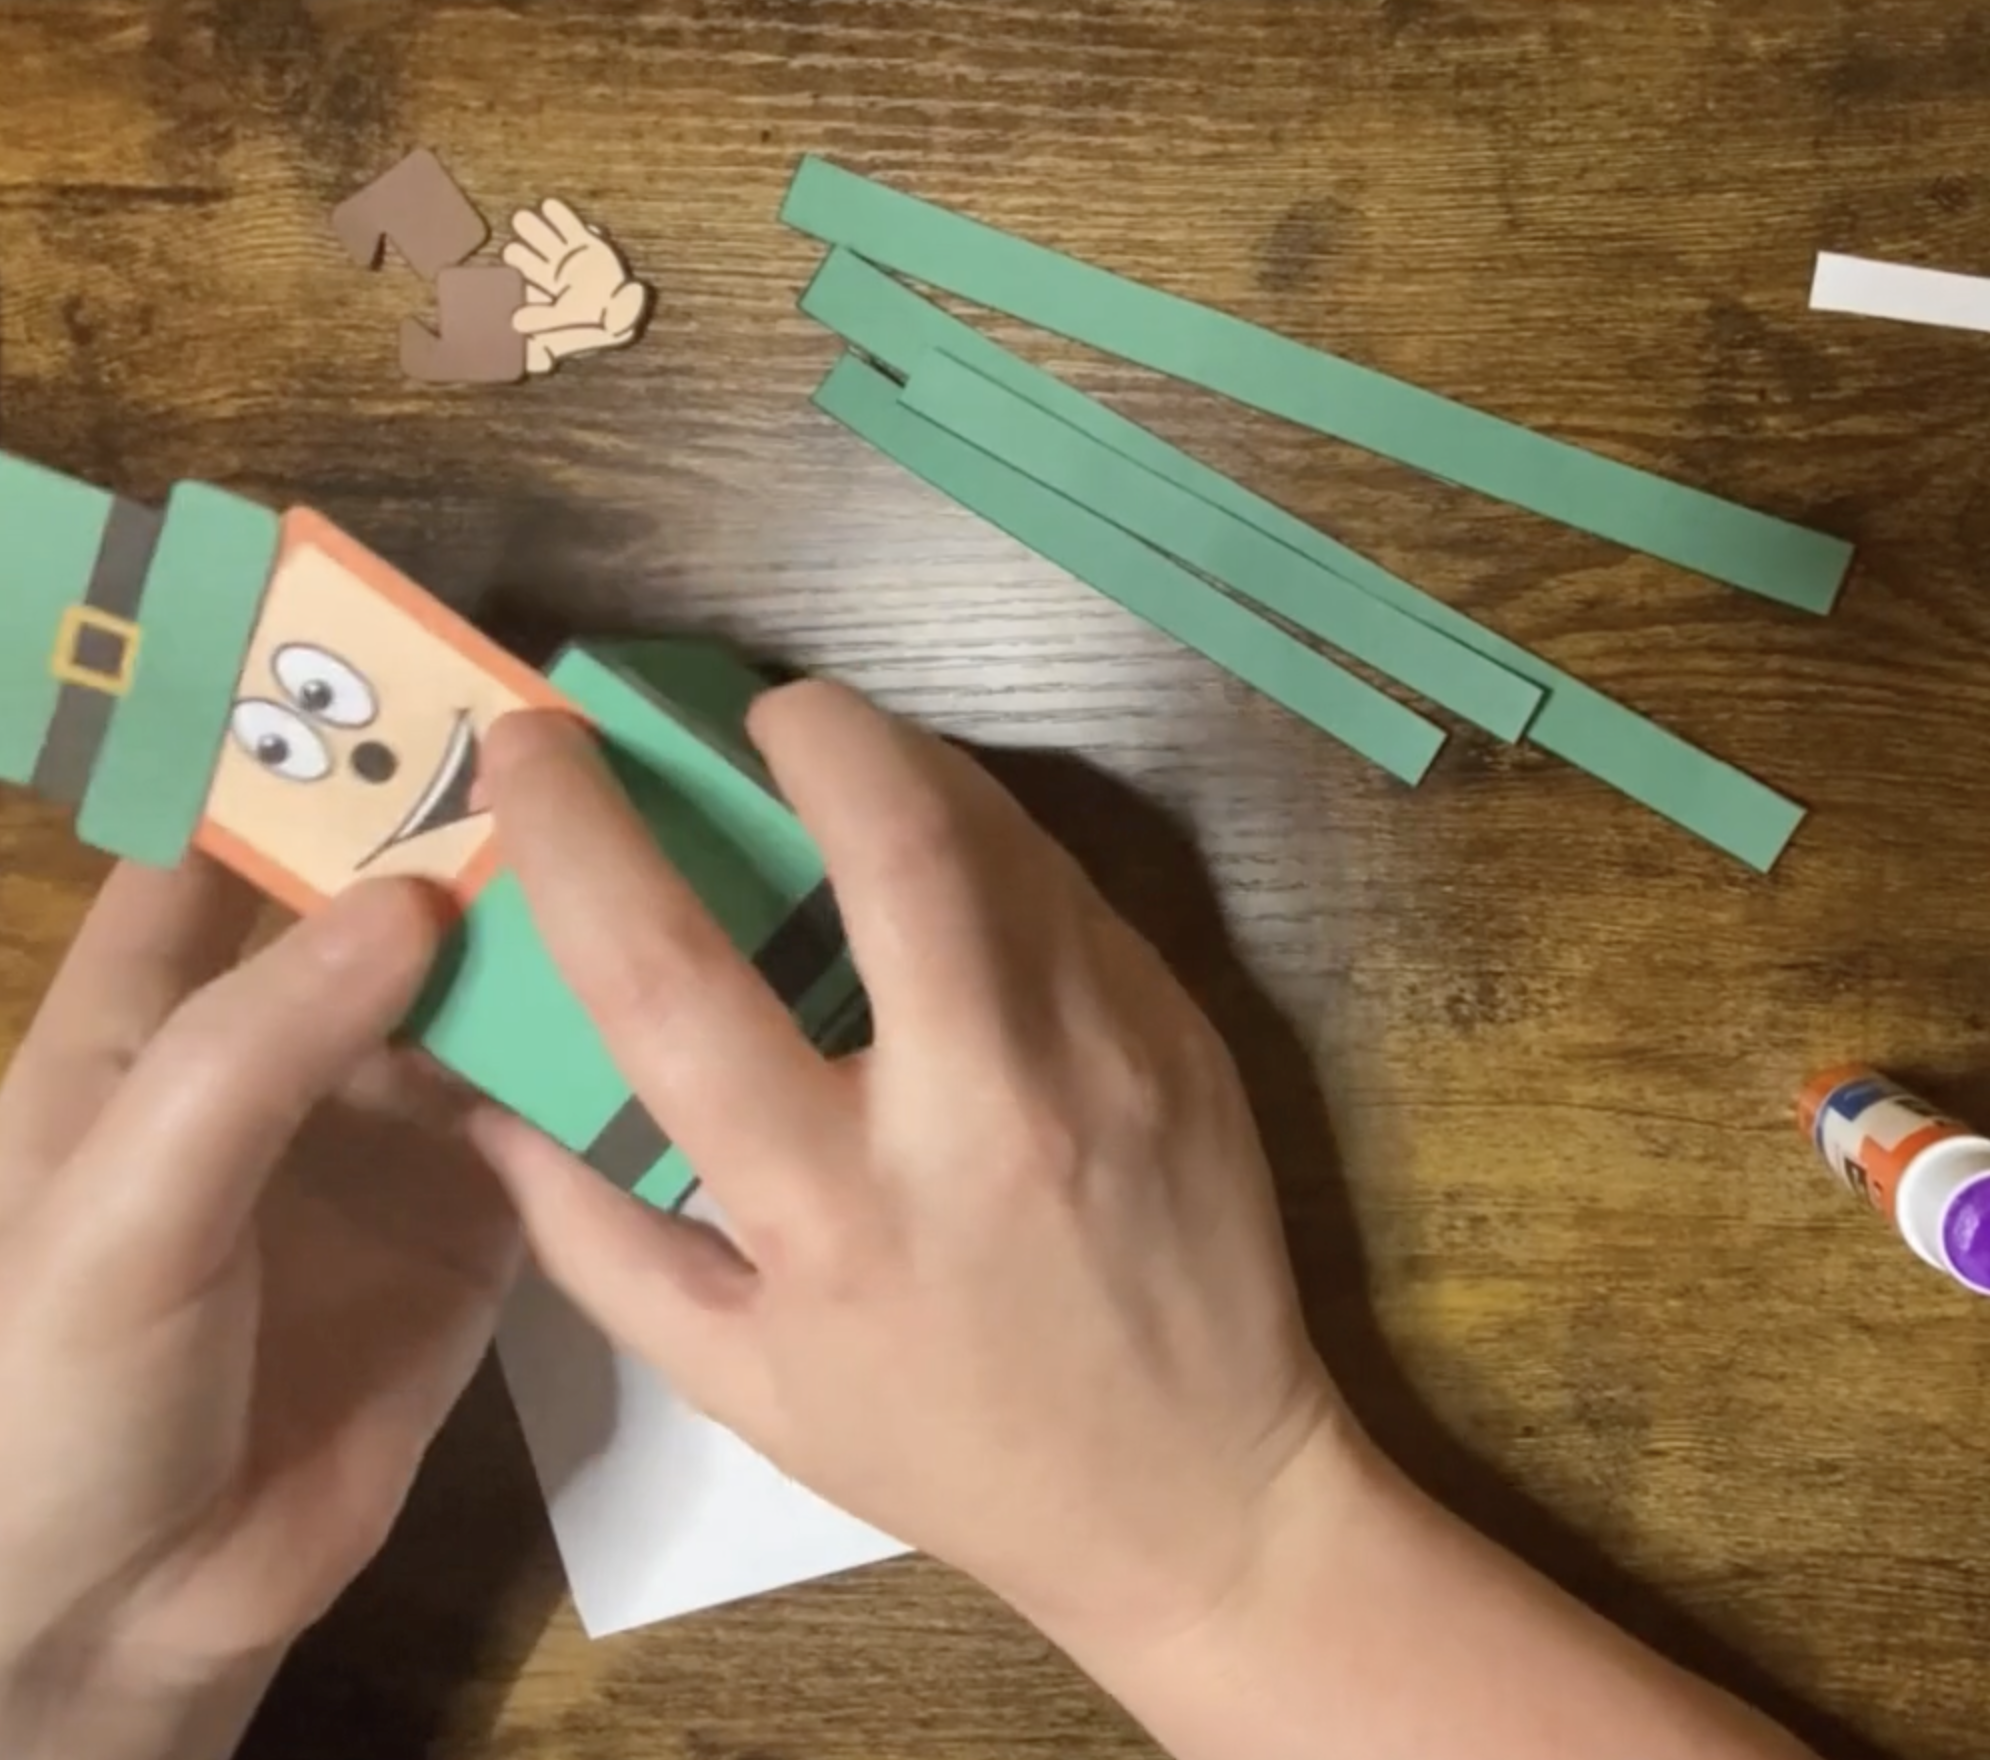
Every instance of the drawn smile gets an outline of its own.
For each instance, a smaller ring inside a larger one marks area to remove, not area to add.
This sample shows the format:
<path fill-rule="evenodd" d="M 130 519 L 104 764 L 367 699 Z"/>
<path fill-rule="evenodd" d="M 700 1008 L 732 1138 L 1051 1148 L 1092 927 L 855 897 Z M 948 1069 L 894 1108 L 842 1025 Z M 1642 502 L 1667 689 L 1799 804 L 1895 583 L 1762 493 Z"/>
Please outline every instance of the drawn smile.
<path fill-rule="evenodd" d="M 402 845 L 475 816 L 472 803 L 480 745 L 468 711 L 459 711 L 449 738 L 430 782 L 396 829 L 358 865 L 363 868 Z"/>

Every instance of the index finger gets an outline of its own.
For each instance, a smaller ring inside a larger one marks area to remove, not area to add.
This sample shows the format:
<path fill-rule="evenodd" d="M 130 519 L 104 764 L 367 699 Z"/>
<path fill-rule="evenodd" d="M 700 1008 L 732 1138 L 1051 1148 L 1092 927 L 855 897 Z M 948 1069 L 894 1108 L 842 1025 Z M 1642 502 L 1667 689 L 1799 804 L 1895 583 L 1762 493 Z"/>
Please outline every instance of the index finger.
<path fill-rule="evenodd" d="M 601 325 L 576 321 L 576 310 L 571 302 L 561 303 L 527 303 L 514 312 L 512 321 L 515 332 L 528 338 L 573 329 L 592 329 L 607 334 Z"/>
<path fill-rule="evenodd" d="M 711 1186 L 748 1237 L 789 1204 L 844 1129 L 845 1090 L 767 982 L 725 934 L 637 817 L 589 737 L 562 714 L 510 715 L 492 730 L 484 771 L 504 856 L 524 890 L 536 926 L 561 973 L 599 1027 L 610 1053 L 651 1116 Z"/>
<path fill-rule="evenodd" d="M 164 1023 L 78 1148 L 75 1179 L 63 1181 L 53 1199 L 65 1222 L 53 1234 L 89 1283 L 113 1289 L 120 1304 L 169 1307 L 203 1285 L 234 1250 L 272 1172 L 309 1112 L 381 1048 L 414 1000 L 442 935 L 442 918 L 427 893 L 412 881 L 371 881 L 341 894 L 251 959 L 195 993 Z"/>
<path fill-rule="evenodd" d="M 811 680 L 770 692 L 754 708 L 749 729 L 779 785 L 825 855 L 856 960 L 875 1007 L 881 1044 L 902 1037 L 977 1064 L 1028 1031 L 1062 962 L 1057 939 L 1074 920 L 1077 868 L 982 766 L 935 735 L 886 713 L 843 685 Z"/>
<path fill-rule="evenodd" d="M 252 890 L 202 857 L 194 856 L 176 870 L 164 871 L 126 864 L 115 870 L 101 890 L 0 1086 L 0 1214 L 64 1163 L 163 1024 L 190 995 L 230 968 L 240 955 L 260 905 Z"/>

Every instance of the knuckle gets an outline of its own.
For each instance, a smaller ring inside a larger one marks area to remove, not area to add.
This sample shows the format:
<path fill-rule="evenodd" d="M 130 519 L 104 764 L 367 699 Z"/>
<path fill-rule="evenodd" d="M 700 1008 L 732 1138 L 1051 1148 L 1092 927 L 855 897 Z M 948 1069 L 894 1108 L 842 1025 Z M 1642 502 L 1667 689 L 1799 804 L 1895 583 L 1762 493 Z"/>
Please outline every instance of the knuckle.
<path fill-rule="evenodd" d="M 1090 1134 L 1059 1096 L 1032 1086 L 1013 1088 L 996 1100 L 982 1127 L 980 1161 L 997 1197 L 1075 1189 L 1083 1183 L 1092 1160 Z"/>
<path fill-rule="evenodd" d="M 762 1274 L 805 1290 L 812 1298 L 835 1306 L 849 1305 L 874 1293 L 896 1256 L 898 1236 L 889 1218 L 852 1201 L 849 1194 L 830 1191 L 809 1180 L 788 1194 L 780 1224 L 760 1230 L 753 1242 L 753 1255 Z"/>
<path fill-rule="evenodd" d="M 710 925 L 690 921 L 688 912 L 672 911 L 669 916 L 628 937 L 611 958 L 603 961 L 590 1002 L 606 1026 L 650 1026 L 675 1018 L 735 970 L 738 956 Z"/>
<path fill-rule="evenodd" d="M 930 889 L 936 885 L 959 883 L 966 871 L 971 832 L 956 798 L 936 787 L 925 786 L 904 790 L 877 822 L 872 856 L 880 885 L 892 889 Z"/>
<path fill-rule="evenodd" d="M 1176 1068 L 1159 1037 L 1145 1028 L 1101 1027 L 1092 1034 L 1067 1038 L 1059 1063 L 1034 1075 L 1012 1075 L 990 1094 L 978 1123 L 979 1158 L 994 1191 L 1007 1197 L 1080 1192 L 1111 1171 L 1149 1158 L 1186 1101 L 1185 1072 Z"/>
<path fill-rule="evenodd" d="M 170 1018 L 136 1068 L 150 1099 L 175 1121 L 227 1115 L 268 1130 L 290 1129 L 308 1108 L 342 1033 L 335 1022 L 327 1023 L 321 1003 L 306 994 L 250 981 L 239 973 L 193 994 Z"/>
<path fill-rule="evenodd" d="M 1092 1055 L 1090 1078 L 1095 1098 L 1105 1124 L 1117 1134 L 1152 1133 L 1166 1117 L 1178 1091 L 1177 1083 L 1144 1038 L 1128 1036 L 1102 1036 Z"/>
<path fill-rule="evenodd" d="M 253 1019 L 232 987 L 224 981 L 195 993 L 170 1017 L 154 1043 L 151 1054 L 172 1071 L 176 1092 L 196 1103 L 210 1095 L 216 1086 L 229 1080 L 278 1037 L 269 1021 Z"/>
<path fill-rule="evenodd" d="M 1067 1113 L 1055 1108 L 1038 1110 L 1021 1121 L 1021 1130 L 1011 1145 L 1014 1177 L 1033 1187 L 1058 1192 L 1073 1192 L 1083 1185 L 1094 1160 L 1090 1136 Z"/>

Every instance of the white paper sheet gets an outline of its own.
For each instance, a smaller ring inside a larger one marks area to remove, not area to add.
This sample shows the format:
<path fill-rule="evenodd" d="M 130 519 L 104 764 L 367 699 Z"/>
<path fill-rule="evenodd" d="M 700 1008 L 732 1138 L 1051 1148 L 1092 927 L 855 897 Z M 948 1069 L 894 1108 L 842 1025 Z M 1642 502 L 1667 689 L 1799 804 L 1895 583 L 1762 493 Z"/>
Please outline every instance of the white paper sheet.
<path fill-rule="evenodd" d="M 647 1366 L 614 1350 L 561 1295 L 536 1277 L 528 1277 L 513 1297 L 499 1330 L 500 1358 L 547 1503 L 581 1623 L 597 1639 L 898 1556 L 907 1549 L 795 1485 L 731 1434 L 693 1412 Z"/>
<path fill-rule="evenodd" d="M 1947 328 L 1990 332 L 1990 280 L 1973 276 L 1826 253 L 1819 256 L 1811 297 L 1812 309 L 1873 317 Z"/>

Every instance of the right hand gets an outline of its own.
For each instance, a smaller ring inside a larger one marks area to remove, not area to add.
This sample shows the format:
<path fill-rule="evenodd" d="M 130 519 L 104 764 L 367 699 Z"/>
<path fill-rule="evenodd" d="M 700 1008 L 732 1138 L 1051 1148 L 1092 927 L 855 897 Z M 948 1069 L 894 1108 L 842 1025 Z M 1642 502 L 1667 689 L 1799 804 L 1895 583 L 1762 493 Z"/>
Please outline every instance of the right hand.
<path fill-rule="evenodd" d="M 641 1206 L 508 1114 L 481 1120 L 479 1142 L 510 1190 L 541 1266 L 601 1326 L 778 1465 L 852 1513 L 974 1575 L 1067 1645 L 1089 1632 L 1140 1633 L 1163 1645 L 1209 1616 L 1257 1572 L 1302 1466 L 1338 1452 L 1347 1425 L 1302 1323 L 1265 1161 L 1238 1076 L 1222 1043 L 1149 945 L 1108 909 L 1078 867 L 972 759 L 832 685 L 805 682 L 762 699 L 751 733 L 823 851 L 877 1019 L 876 1048 L 835 1066 L 821 1058 L 632 818 L 586 738 L 561 717 L 514 717 L 493 730 L 485 768 L 501 840 L 549 948 L 647 1107 L 698 1169 L 738 1242 Z"/>

